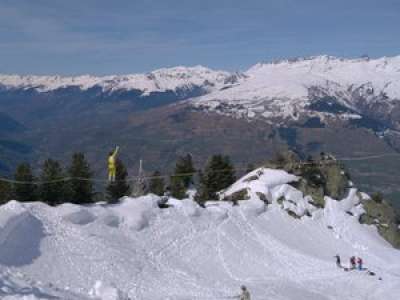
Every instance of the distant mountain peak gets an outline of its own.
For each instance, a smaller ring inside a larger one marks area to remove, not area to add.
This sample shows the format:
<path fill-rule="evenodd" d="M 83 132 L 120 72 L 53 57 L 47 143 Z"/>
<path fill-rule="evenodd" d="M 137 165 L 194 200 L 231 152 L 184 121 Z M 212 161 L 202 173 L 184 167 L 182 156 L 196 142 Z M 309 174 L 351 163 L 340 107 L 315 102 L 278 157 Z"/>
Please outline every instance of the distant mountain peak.
<path fill-rule="evenodd" d="M 374 115 L 380 110 L 380 118 L 391 113 L 395 108 L 399 110 L 400 102 L 400 56 L 372 59 L 365 57 L 350 59 L 341 58 L 325 55 L 311 57 L 282 60 L 277 62 L 259 63 L 247 70 L 237 84 L 228 88 L 213 91 L 199 98 L 193 103 L 195 107 L 210 111 L 241 118 L 254 119 L 263 119 L 274 123 L 287 120 L 297 121 L 303 116 L 324 118 L 361 118 L 361 114 Z M 328 99 L 335 108 L 334 112 L 323 105 L 311 105 L 316 101 L 324 101 Z M 317 111 L 312 109 L 318 107 Z"/>
<path fill-rule="evenodd" d="M 231 76 L 231 72 L 217 71 L 201 66 L 187 67 L 179 66 L 177 67 L 160 69 L 144 74 L 111 75 L 105 76 L 79 75 L 81 76 L 62 76 L 58 75 L 48 76 L 26 75 L 0 75 L 0 85 L 7 89 L 34 89 L 40 92 L 47 92 L 68 87 L 78 87 L 83 90 L 98 86 L 106 91 L 127 90 L 141 90 L 146 93 L 157 91 L 175 90 L 182 87 L 193 86 L 201 86 L 205 83 L 210 82 L 216 85 L 223 85 L 225 79 Z"/>
<path fill-rule="evenodd" d="M 400 55 L 396 56 L 388 57 L 384 56 L 379 58 L 374 58 L 376 59 L 370 57 L 366 54 L 359 57 L 353 58 L 347 58 L 335 56 L 324 54 L 320 55 L 308 56 L 302 56 L 289 58 L 277 59 L 269 61 L 263 61 L 256 64 L 252 67 L 259 67 L 265 65 L 288 64 L 293 64 L 301 62 L 310 62 L 310 61 L 322 63 L 337 62 L 358 62 L 379 61 L 385 61 L 398 60 L 400 59 Z"/>

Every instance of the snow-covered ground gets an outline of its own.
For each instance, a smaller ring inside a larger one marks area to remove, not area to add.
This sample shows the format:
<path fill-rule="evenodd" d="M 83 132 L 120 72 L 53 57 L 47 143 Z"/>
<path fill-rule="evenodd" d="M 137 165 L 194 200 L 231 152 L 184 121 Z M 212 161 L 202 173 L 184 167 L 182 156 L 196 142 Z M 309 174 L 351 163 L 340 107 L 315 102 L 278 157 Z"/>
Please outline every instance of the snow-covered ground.
<path fill-rule="evenodd" d="M 227 194 L 243 189 L 249 189 L 251 200 L 241 201 L 237 207 L 225 202 L 209 202 L 205 208 L 200 207 L 190 199 L 169 201 L 172 207 L 159 210 L 157 203 L 160 197 L 149 195 L 136 199 L 126 198 L 117 205 L 96 204 L 86 207 L 68 204 L 53 208 L 41 203 L 20 203 L 13 201 L 0 207 L 0 299 L 129 299 L 200 299 L 228 299 L 238 294 L 240 285 L 246 284 L 254 299 L 295 300 L 368 299 L 384 300 L 397 299 L 400 294 L 400 253 L 379 236 L 375 227 L 358 224 L 358 215 L 363 211 L 359 197 L 368 197 L 352 189 L 347 197 L 341 201 L 326 199 L 326 208 L 320 209 L 312 208 L 307 198 L 288 184 L 298 178 L 283 171 L 258 169 L 244 177 L 223 193 Z M 351 255 L 363 257 L 366 266 L 377 275 L 371 276 L 365 271 L 345 271 L 336 267 L 334 257 L 339 253 L 346 267 Z M 304 216 L 298 219 L 288 215 L 286 208 Z M 260 192 L 267 196 L 268 205 L 259 199 Z"/>

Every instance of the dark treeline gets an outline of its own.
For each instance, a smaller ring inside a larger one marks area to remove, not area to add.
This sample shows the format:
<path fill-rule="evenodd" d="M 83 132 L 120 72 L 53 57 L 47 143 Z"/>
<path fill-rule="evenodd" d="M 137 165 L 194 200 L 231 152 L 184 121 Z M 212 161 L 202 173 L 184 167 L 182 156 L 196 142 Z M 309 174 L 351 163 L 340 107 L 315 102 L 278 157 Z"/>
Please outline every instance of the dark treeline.
<path fill-rule="evenodd" d="M 0 181 L 0 204 L 7 203 L 11 198 L 23 202 L 41 201 L 53 206 L 64 203 L 87 204 L 102 200 L 109 202 L 114 202 L 121 197 L 128 194 L 129 188 L 127 177 L 128 174 L 125 167 L 121 161 L 117 161 L 117 181 L 113 183 L 107 184 L 105 196 L 95 192 L 93 180 L 93 175 L 90 166 L 83 153 L 74 153 L 70 163 L 65 169 L 58 161 L 51 159 L 47 159 L 43 164 L 41 170 L 37 175 L 34 174 L 29 163 L 23 163 L 17 166 L 14 176 L 14 182 L 8 182 Z"/>
<path fill-rule="evenodd" d="M 175 167 L 174 172 L 169 179 L 169 186 L 166 186 L 164 179 L 159 176 L 160 172 L 154 172 L 149 184 L 149 192 L 159 195 L 163 194 L 166 192 L 175 198 L 180 199 L 188 197 L 188 190 L 196 191 L 195 200 L 201 205 L 208 200 L 218 200 L 217 192 L 228 187 L 235 182 L 236 178 L 235 173 L 235 169 L 228 156 L 218 155 L 213 155 L 208 161 L 204 169 L 205 170 L 196 170 L 193 164 L 192 158 L 190 154 L 178 158 Z"/>
<path fill-rule="evenodd" d="M 121 197 L 130 195 L 132 187 L 128 181 L 128 173 L 127 169 L 121 160 L 117 159 L 116 164 L 116 178 L 115 182 L 108 183 L 105 189 L 105 193 L 96 193 L 93 175 L 90 166 L 83 153 L 74 153 L 68 166 L 64 167 L 56 160 L 48 159 L 44 162 L 40 171 L 35 175 L 29 163 L 22 163 L 15 169 L 14 182 L 0 181 L 0 205 L 14 199 L 23 202 L 41 201 L 53 206 L 65 203 L 88 204 L 100 201 L 105 201 L 109 203 L 116 203 Z M 196 191 L 195 200 L 202 205 L 204 201 L 217 199 L 217 192 L 231 185 L 236 179 L 234 167 L 230 160 L 229 156 L 217 155 L 210 157 L 203 170 L 198 170 L 194 167 L 192 156 L 188 154 L 178 158 L 172 174 L 168 177 L 163 176 L 159 171 L 155 171 L 146 182 L 145 193 L 152 193 L 160 196 L 167 194 L 175 198 L 180 199 L 188 197 L 188 191 Z"/>

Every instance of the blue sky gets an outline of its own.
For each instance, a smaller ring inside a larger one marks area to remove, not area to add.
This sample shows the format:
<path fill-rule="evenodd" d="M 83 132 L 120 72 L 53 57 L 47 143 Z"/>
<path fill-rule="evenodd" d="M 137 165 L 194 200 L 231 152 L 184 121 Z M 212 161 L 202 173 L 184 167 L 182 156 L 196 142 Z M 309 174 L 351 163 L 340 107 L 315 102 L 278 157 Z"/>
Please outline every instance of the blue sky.
<path fill-rule="evenodd" d="M 325 54 L 347 57 L 357 57 L 367 53 L 372 57 L 400 55 L 400 0 L 394 0 L 229 0 L 107 0 L 0 0 L 0 73 L 39 74 L 117 74 L 145 72 L 162 67 L 199 64 L 218 69 L 243 70 L 258 62 L 281 58 Z"/>

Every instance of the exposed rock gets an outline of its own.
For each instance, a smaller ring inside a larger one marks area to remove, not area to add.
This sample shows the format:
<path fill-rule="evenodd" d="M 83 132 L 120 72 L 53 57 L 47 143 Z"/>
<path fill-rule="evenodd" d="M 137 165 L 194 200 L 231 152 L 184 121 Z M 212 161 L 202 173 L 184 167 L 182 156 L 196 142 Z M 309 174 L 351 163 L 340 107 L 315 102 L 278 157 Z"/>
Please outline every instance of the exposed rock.
<path fill-rule="evenodd" d="M 399 219 L 399 215 L 397 215 L 393 207 L 391 207 L 386 201 L 378 202 L 371 200 L 363 200 L 362 203 L 365 210 L 365 213 L 361 215 L 359 219 L 360 223 L 365 224 L 376 225 L 379 233 L 390 243 L 395 247 L 400 249 L 400 238 Z"/>
<path fill-rule="evenodd" d="M 282 169 L 290 173 L 294 173 L 298 169 L 300 165 L 300 161 L 299 157 L 295 152 L 291 151 L 284 151 L 282 152 L 277 154 L 275 158 L 265 163 L 265 167 L 269 168 L 278 169 Z"/>
<path fill-rule="evenodd" d="M 247 182 L 253 181 L 258 179 L 260 178 L 256 175 L 255 175 L 253 176 L 252 176 L 244 180 L 246 182 Z"/>
<path fill-rule="evenodd" d="M 243 189 L 224 197 L 223 200 L 224 201 L 230 201 L 234 203 L 236 203 L 241 200 L 249 200 L 250 198 L 249 194 L 247 189 Z"/>
<path fill-rule="evenodd" d="M 277 201 L 278 204 L 282 205 L 285 200 L 286 199 L 282 196 L 278 198 Z"/>
<path fill-rule="evenodd" d="M 325 207 L 325 202 L 324 197 L 327 196 L 338 200 L 344 198 L 346 195 L 349 184 L 349 177 L 343 166 L 331 156 L 325 154 L 317 161 L 310 160 L 306 162 L 300 163 L 292 170 L 294 174 L 301 177 L 300 181 L 291 184 L 296 188 L 302 191 L 305 195 L 309 195 L 314 199 L 310 203 L 318 207 Z"/>
<path fill-rule="evenodd" d="M 259 198 L 259 199 L 265 203 L 267 203 L 268 205 L 269 202 L 266 195 L 265 194 L 260 192 L 256 192 L 256 194 Z"/>
<path fill-rule="evenodd" d="M 321 164 L 320 168 L 325 177 L 326 181 L 325 188 L 325 193 L 330 197 L 336 199 L 340 199 L 346 196 L 348 185 L 349 178 L 347 173 L 341 165 L 337 162 L 335 163 Z"/>
<path fill-rule="evenodd" d="M 290 216 L 296 219 L 300 219 L 301 217 L 296 214 L 296 213 L 290 210 L 286 210 L 286 211 L 288 214 Z"/>
<path fill-rule="evenodd" d="M 315 186 L 309 183 L 306 179 L 302 178 L 297 182 L 291 183 L 291 185 L 297 189 L 299 189 L 304 195 L 308 195 L 311 196 L 313 201 L 310 201 L 309 203 L 319 208 L 323 208 L 325 206 L 325 202 L 324 197 L 325 196 L 324 189 L 322 186 Z"/>

